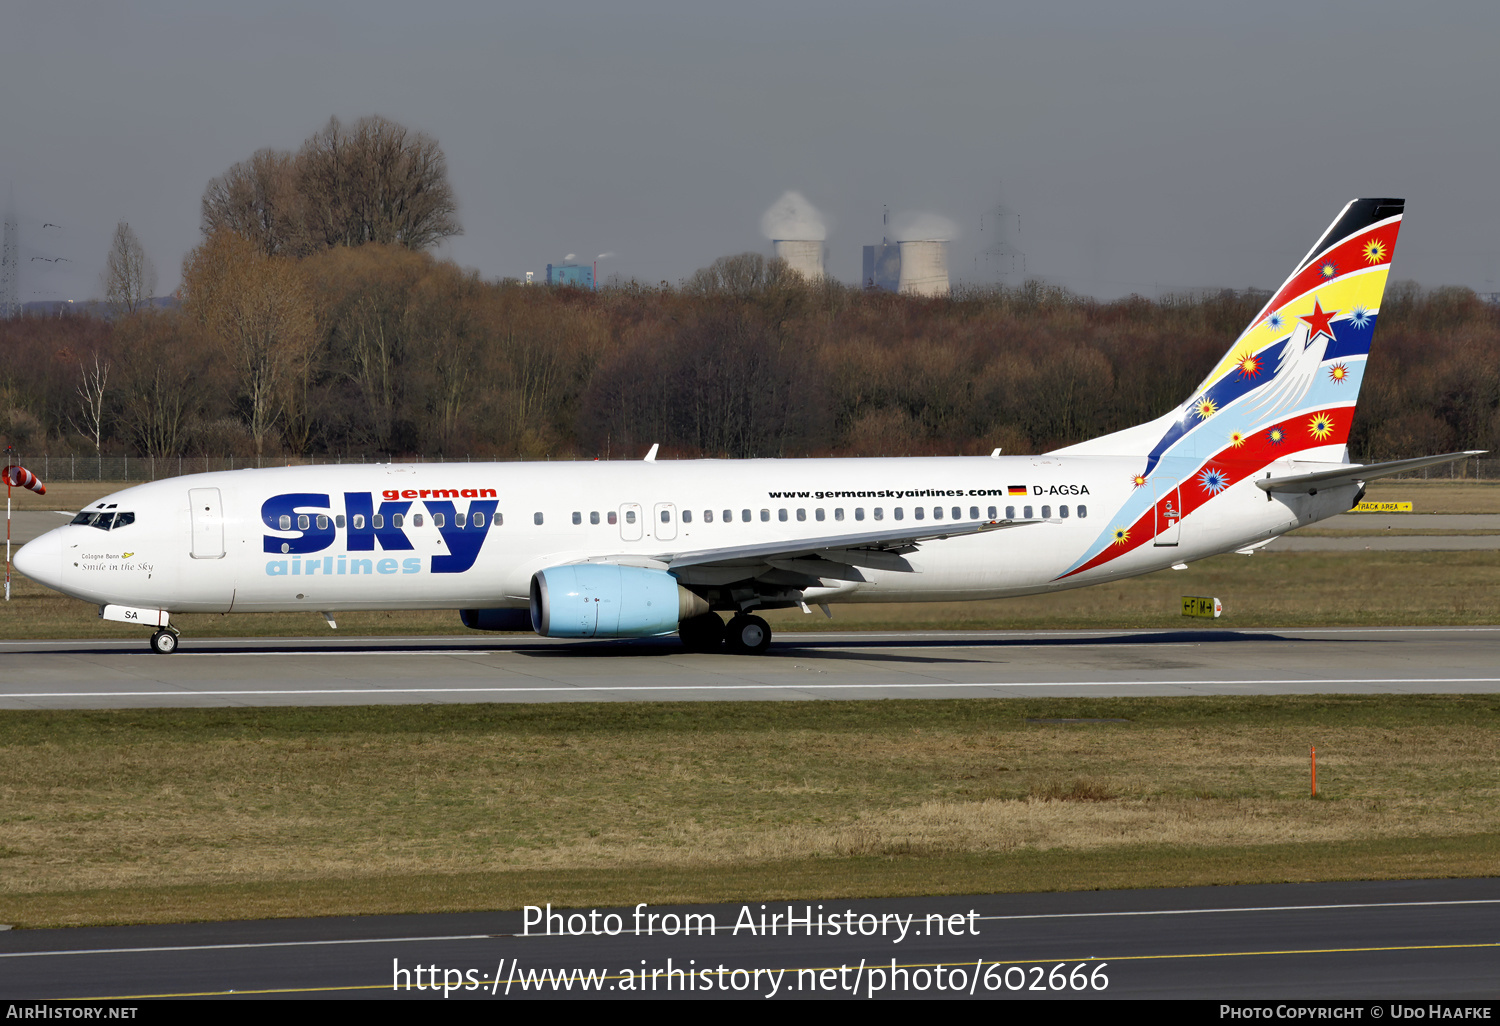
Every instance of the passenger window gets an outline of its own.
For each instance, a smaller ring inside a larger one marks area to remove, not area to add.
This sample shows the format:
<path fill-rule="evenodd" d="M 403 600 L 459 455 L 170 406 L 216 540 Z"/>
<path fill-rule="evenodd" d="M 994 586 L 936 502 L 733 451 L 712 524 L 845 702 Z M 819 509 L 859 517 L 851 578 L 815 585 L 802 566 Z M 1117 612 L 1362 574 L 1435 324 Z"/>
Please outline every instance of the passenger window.
<path fill-rule="evenodd" d="M 970 508 L 969 518 L 973 520 L 979 519 L 979 508 L 976 506 Z"/>
<path fill-rule="evenodd" d="M 843 508 L 835 508 L 834 513 L 834 517 L 835 521 L 844 521 L 844 512 Z"/>
<path fill-rule="evenodd" d="M 1051 506 L 1044 505 L 1041 509 L 1042 519 L 1051 519 Z"/>
<path fill-rule="evenodd" d="M 497 512 L 493 515 L 492 526 L 503 526 L 503 513 Z"/>
<path fill-rule="evenodd" d="M 1034 519 L 1033 506 L 1028 505 L 1023 508 L 1023 519 Z"/>
<path fill-rule="evenodd" d="M 1087 517 L 1087 511 L 1086 506 L 1082 505 L 1077 507 L 1077 516 L 1081 519 Z"/>
<path fill-rule="evenodd" d="M 1007 506 L 1005 509 L 1005 515 L 1006 519 L 1015 519 L 1015 506 Z"/>
<path fill-rule="evenodd" d="M 855 508 L 854 519 L 857 521 L 863 521 L 865 518 L 865 510 L 862 508 Z"/>
<path fill-rule="evenodd" d="M 402 528 L 404 525 L 404 514 L 393 514 L 392 519 L 392 527 L 398 529 Z"/>
<path fill-rule="evenodd" d="M 352 525 L 355 530 L 362 530 L 365 525 L 365 518 L 363 514 L 355 514 L 352 519 Z"/>
<path fill-rule="evenodd" d="M 704 523 L 714 523 L 714 514 L 712 510 L 704 510 Z"/>
<path fill-rule="evenodd" d="M 600 522 L 600 515 L 598 511 L 590 511 L 590 525 L 598 525 Z"/>
<path fill-rule="evenodd" d="M 953 507 L 951 511 L 952 520 L 962 520 L 962 507 Z"/>
<path fill-rule="evenodd" d="M 371 518 L 372 527 L 377 530 L 384 529 L 384 518 L 382 514 L 373 514 Z"/>
<path fill-rule="evenodd" d="M 441 529 L 445 526 L 445 515 L 441 513 L 434 513 L 432 517 L 434 527 Z"/>
<path fill-rule="evenodd" d="M 581 525 L 582 521 L 582 516 L 580 511 L 574 511 L 571 515 L 572 524 L 577 525 Z"/>
<path fill-rule="evenodd" d="M 336 527 L 340 529 L 344 529 L 346 525 L 345 515 L 340 514 L 336 516 L 335 521 Z"/>
<path fill-rule="evenodd" d="M 747 509 L 743 509 L 741 515 L 741 520 L 746 523 L 750 522 L 752 518 L 751 510 Z"/>
<path fill-rule="evenodd" d="M 778 521 L 783 522 L 788 521 L 788 511 L 784 508 L 778 510 Z"/>
<path fill-rule="evenodd" d="M 1060 507 L 1059 512 L 1061 518 L 1066 519 L 1069 517 L 1069 507 L 1065 505 Z"/>
<path fill-rule="evenodd" d="M 544 516 L 542 512 L 539 511 L 534 513 L 534 524 L 539 526 L 544 524 Z"/>
<path fill-rule="evenodd" d="M 485 514 L 482 512 L 477 512 L 472 515 L 472 522 L 474 527 L 479 528 L 483 528 L 485 525 Z"/>
<path fill-rule="evenodd" d="M 607 521 L 609 525 L 615 525 L 618 521 L 618 517 L 616 511 L 609 511 L 607 514 Z"/>
<path fill-rule="evenodd" d="M 414 527 L 422 527 L 424 524 L 424 518 L 422 514 L 415 514 L 413 517 L 413 523 Z"/>
<path fill-rule="evenodd" d="M 935 520 L 939 520 L 943 518 L 943 509 L 940 507 L 933 507 L 933 517 Z"/>
<path fill-rule="evenodd" d="M 914 510 L 914 518 L 919 521 L 925 519 L 925 509 L 922 507 L 916 507 Z"/>
<path fill-rule="evenodd" d="M 805 522 L 807 518 L 806 509 L 804 508 L 799 508 L 796 512 L 796 520 L 800 522 Z"/>
<path fill-rule="evenodd" d="M 282 514 L 279 519 L 279 529 L 282 531 L 291 531 L 292 517 L 287 514 Z M 80 517 L 86 516 L 86 514 L 80 514 Z"/>
<path fill-rule="evenodd" d="M 692 523 L 692 514 L 691 510 L 683 509 L 681 518 L 684 523 Z"/>
<path fill-rule="evenodd" d="M 815 509 L 815 521 L 821 522 L 825 520 L 825 511 L 821 508 Z"/>
<path fill-rule="evenodd" d="M 316 518 L 317 528 L 321 531 L 326 531 L 329 526 L 329 521 L 327 515 L 318 515 Z"/>
<path fill-rule="evenodd" d="M 904 519 L 904 508 L 897 507 L 893 512 L 895 520 L 900 521 Z"/>
<path fill-rule="evenodd" d="M 297 517 L 297 526 L 299 530 L 305 531 L 310 528 L 310 519 L 309 515 L 303 514 Z"/>
<path fill-rule="evenodd" d="M 663 509 L 660 513 L 660 519 L 662 523 L 670 523 L 670 510 Z"/>
<path fill-rule="evenodd" d="M 626 524 L 632 524 L 636 523 L 636 514 L 634 510 L 628 510 L 626 513 Z M 537 522 L 540 523 L 540 514 L 536 514 L 538 518 Z"/>
<path fill-rule="evenodd" d="M 994 520 L 998 519 L 997 512 L 997 507 L 989 507 L 987 516 L 989 520 Z"/>
<path fill-rule="evenodd" d="M 465 528 L 467 521 L 467 513 L 455 513 L 455 526 L 459 528 Z"/>

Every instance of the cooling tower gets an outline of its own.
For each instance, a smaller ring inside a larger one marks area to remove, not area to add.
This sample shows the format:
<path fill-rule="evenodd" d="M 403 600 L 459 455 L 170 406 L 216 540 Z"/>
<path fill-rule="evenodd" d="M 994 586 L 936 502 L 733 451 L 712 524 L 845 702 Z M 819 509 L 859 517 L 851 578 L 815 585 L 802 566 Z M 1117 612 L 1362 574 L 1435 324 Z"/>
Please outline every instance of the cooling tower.
<path fill-rule="evenodd" d="M 898 289 L 900 293 L 924 296 L 949 296 L 950 292 L 947 262 L 947 242 L 940 240 L 899 241 L 900 257 L 900 275 Z"/>
<path fill-rule="evenodd" d="M 805 280 L 811 282 L 824 278 L 823 257 L 824 243 L 820 240 L 779 240 L 773 240 L 776 257 L 785 261 L 791 269 L 801 274 Z"/>

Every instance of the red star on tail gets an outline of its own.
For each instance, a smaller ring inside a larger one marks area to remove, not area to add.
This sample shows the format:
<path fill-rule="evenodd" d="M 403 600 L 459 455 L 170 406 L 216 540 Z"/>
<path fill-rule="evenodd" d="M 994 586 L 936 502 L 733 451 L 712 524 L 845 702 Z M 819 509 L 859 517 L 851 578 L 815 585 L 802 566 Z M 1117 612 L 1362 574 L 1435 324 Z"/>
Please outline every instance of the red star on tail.
<path fill-rule="evenodd" d="M 1315 297 L 1315 303 L 1314 310 L 1311 315 L 1298 318 L 1309 325 L 1309 333 L 1306 345 L 1310 345 L 1320 334 L 1325 335 L 1332 341 L 1337 341 L 1331 329 L 1330 321 L 1339 311 L 1322 311 L 1319 300 Z"/>

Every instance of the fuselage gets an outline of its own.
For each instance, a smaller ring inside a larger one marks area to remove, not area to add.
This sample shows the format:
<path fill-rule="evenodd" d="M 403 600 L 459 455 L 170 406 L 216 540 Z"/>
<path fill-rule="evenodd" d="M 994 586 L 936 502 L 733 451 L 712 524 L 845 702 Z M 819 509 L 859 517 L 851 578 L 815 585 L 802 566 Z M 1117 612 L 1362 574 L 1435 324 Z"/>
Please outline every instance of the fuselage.
<path fill-rule="evenodd" d="M 825 580 L 801 593 L 806 602 L 954 601 L 1007 597 L 1096 584 L 1242 548 L 1349 509 L 1357 490 L 1352 485 L 1312 495 L 1270 496 L 1231 468 L 1228 485 L 1211 494 L 1195 492 L 1168 459 L 1139 484 L 1140 457 L 1043 455 L 1037 457 L 741 460 L 352 465 L 255 469 L 186 476 L 127 488 L 89 506 L 77 520 L 26 545 L 15 558 L 18 570 L 82 601 L 180 613 L 525 607 L 533 574 L 556 565 L 593 561 L 659 566 L 671 554 L 900 528 L 998 520 L 1005 529 L 926 542 L 908 558 L 917 572 L 866 570 L 863 581 Z M 1288 461 L 1258 470 L 1292 474 L 1313 465 Z"/>

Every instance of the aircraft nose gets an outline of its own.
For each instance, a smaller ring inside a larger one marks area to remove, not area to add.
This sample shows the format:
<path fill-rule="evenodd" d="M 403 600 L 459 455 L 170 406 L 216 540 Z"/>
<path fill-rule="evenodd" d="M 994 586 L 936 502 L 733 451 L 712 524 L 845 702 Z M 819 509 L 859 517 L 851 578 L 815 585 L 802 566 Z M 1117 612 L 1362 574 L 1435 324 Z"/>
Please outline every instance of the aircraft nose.
<path fill-rule="evenodd" d="M 53 530 L 24 545 L 16 553 L 13 560 L 14 567 L 29 578 L 49 587 L 56 588 L 60 586 L 62 565 L 62 542 L 60 530 Z"/>

